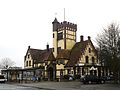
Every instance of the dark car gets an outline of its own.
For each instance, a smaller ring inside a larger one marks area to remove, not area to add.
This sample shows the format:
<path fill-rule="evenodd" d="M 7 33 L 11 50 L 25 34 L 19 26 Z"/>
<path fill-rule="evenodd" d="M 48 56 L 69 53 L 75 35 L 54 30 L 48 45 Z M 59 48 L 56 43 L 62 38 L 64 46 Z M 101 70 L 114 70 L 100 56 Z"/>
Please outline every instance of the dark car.
<path fill-rule="evenodd" d="M 83 80 L 83 82 L 84 84 L 89 83 L 89 84 L 94 83 L 103 83 L 101 84 L 105 83 L 105 79 L 104 78 L 93 75 L 86 75 Z"/>
<path fill-rule="evenodd" d="M 0 75 L 0 83 L 4 83 L 8 80 L 6 79 L 5 79 L 4 75 Z"/>

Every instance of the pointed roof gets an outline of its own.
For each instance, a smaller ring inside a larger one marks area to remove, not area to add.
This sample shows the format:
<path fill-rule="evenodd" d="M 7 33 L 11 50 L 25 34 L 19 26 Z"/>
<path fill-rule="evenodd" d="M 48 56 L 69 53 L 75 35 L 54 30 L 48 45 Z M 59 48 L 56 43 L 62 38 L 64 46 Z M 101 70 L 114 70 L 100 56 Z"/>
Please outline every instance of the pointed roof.
<path fill-rule="evenodd" d="M 94 52 L 96 53 L 95 47 L 94 46 L 91 41 L 92 40 L 87 40 L 85 41 L 77 42 L 73 47 L 70 54 L 70 59 L 67 64 L 66 66 L 75 66 L 75 63 L 76 65 L 78 61 L 82 56 L 83 55 L 88 44 L 89 43 L 90 43 L 92 47 Z"/>
<path fill-rule="evenodd" d="M 59 23 L 56 17 L 52 23 Z"/>
<path fill-rule="evenodd" d="M 35 62 L 33 63 L 40 63 L 41 61 L 41 63 L 47 60 L 55 60 L 55 58 L 52 52 L 52 49 L 51 49 L 48 51 L 47 49 L 43 50 L 30 48 L 28 50 L 32 58 Z M 27 55 L 27 54 L 26 53 L 26 55 Z"/>

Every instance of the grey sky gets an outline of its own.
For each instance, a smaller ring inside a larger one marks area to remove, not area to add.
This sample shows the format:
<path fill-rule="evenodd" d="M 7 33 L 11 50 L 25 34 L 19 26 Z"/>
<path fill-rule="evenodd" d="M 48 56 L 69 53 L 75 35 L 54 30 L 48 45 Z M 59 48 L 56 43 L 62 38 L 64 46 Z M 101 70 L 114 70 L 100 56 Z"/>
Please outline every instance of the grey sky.
<path fill-rule="evenodd" d="M 103 27 L 105 27 L 111 23 L 114 22 L 118 24 L 120 23 L 120 0 L 0 0 L 0 60 L 5 57 L 9 57 L 12 60 L 16 62 L 16 66 L 23 66 L 24 64 L 24 57 L 26 53 L 29 44 L 32 48 L 45 49 L 46 47 L 47 41 L 49 44 L 51 48 L 52 46 L 52 22 L 56 16 L 58 20 L 57 21 L 62 22 L 64 18 L 64 7 L 66 10 L 66 21 L 68 21 L 77 24 L 77 41 L 79 41 L 79 37 L 80 35 L 84 35 L 85 39 L 87 39 L 87 36 L 91 36 L 92 40 L 95 40 L 95 38 L 99 32 L 103 30 Z M 57 13 L 57 15 L 54 14 Z"/>

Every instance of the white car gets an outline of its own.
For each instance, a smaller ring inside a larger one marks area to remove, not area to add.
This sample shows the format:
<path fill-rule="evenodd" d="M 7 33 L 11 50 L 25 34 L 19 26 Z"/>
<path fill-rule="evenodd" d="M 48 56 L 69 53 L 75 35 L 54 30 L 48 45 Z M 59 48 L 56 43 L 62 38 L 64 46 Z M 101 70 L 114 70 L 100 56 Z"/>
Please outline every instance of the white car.
<path fill-rule="evenodd" d="M 8 80 L 6 79 L 5 79 L 4 75 L 0 75 L 0 83 L 4 83 Z"/>

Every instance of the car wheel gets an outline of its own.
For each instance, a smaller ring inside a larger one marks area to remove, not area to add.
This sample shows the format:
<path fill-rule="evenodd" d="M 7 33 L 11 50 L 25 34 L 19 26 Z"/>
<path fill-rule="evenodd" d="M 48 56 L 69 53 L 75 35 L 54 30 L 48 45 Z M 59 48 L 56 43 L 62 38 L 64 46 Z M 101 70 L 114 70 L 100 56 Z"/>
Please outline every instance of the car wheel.
<path fill-rule="evenodd" d="M 93 82 L 89 81 L 87 82 L 90 84 Z"/>
<path fill-rule="evenodd" d="M 106 82 L 103 80 L 102 79 L 101 84 L 104 84 Z"/>

